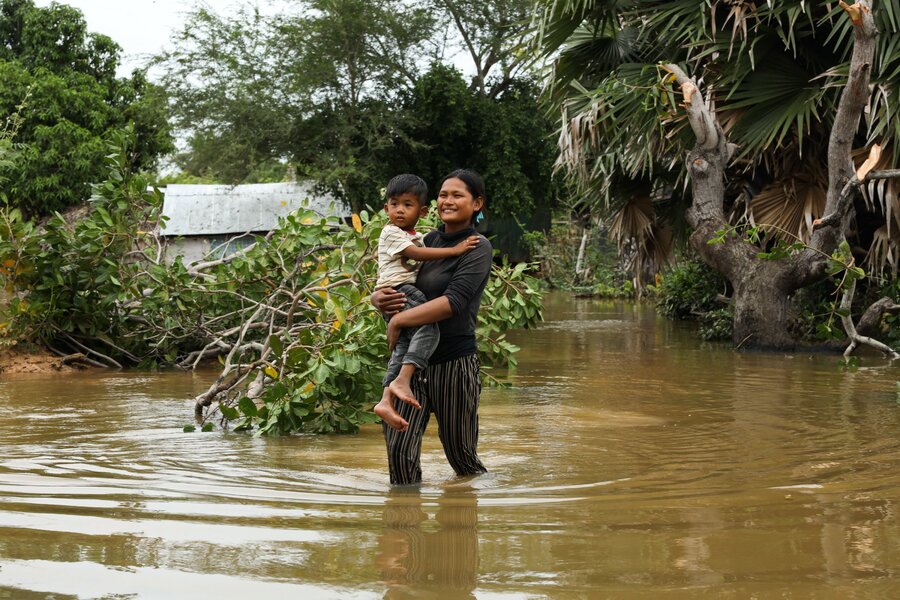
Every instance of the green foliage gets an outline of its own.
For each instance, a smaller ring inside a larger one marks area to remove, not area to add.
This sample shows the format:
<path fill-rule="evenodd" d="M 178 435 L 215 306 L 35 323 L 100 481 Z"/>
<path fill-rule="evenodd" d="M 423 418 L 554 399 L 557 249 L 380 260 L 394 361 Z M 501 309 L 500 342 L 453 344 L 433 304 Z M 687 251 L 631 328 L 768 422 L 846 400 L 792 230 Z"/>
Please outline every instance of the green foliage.
<path fill-rule="evenodd" d="M 480 356 L 486 367 L 515 367 L 517 363 L 514 355 L 520 349 L 505 339 L 505 332 L 511 329 L 533 328 L 542 318 L 542 297 L 538 280 L 529 274 L 530 264 L 520 263 L 514 266 L 505 261 L 502 265 L 494 269 L 483 296 L 476 334 Z"/>
<path fill-rule="evenodd" d="M 478 0 L 435 0 L 434 5 L 445 13 L 444 19 L 455 26 L 458 36 L 455 44 L 460 51 L 467 52 L 474 68 L 470 89 L 481 95 L 495 98 L 517 79 L 517 74 L 531 62 L 532 58 L 527 52 L 523 52 L 520 42 L 533 16 L 534 4 L 532 0 L 493 0 L 489 3 Z M 441 37 L 446 36 L 445 30 L 436 29 L 437 35 Z"/>
<path fill-rule="evenodd" d="M 594 231 L 586 247 L 582 274 L 576 274 L 577 257 L 583 232 L 575 221 L 565 222 L 556 219 L 548 232 L 535 231 L 526 234 L 525 243 L 531 255 L 540 258 L 540 272 L 542 279 L 552 287 L 567 290 L 572 290 L 609 298 L 627 298 L 635 296 L 633 285 L 627 274 L 619 268 L 614 245 L 609 241 L 605 231 L 599 228 Z"/>
<path fill-rule="evenodd" d="M 846 337 L 842 327 L 834 323 L 833 317 L 836 308 L 834 282 L 830 280 L 823 281 L 799 291 L 794 298 L 794 302 L 797 308 L 797 317 L 791 327 L 791 333 L 798 339 L 808 341 L 824 341 L 842 339 Z"/>
<path fill-rule="evenodd" d="M 838 363 L 841 370 L 845 372 L 854 372 L 858 370 L 859 365 L 859 361 L 857 356 L 849 356 L 851 357 L 842 358 Z"/>
<path fill-rule="evenodd" d="M 402 117 L 390 109 L 400 90 L 415 73 L 427 47 L 422 43 L 432 27 L 429 11 L 397 0 L 375 3 L 364 0 L 306 0 L 294 10 L 270 18 L 245 4 L 231 17 L 220 15 L 207 6 L 198 6 L 191 13 L 171 49 L 156 60 L 165 67 L 163 82 L 174 98 L 175 121 L 189 138 L 190 150 L 178 158 L 179 165 L 188 173 L 230 183 L 247 182 L 263 163 L 291 161 L 301 176 L 313 178 L 333 193 L 348 200 L 355 211 L 378 202 L 374 192 L 388 180 L 379 169 L 378 152 L 389 152 L 403 131 Z"/>
<path fill-rule="evenodd" d="M 709 341 L 718 340 L 731 340 L 733 332 L 733 324 L 734 314 L 732 308 L 729 306 L 711 310 L 705 313 L 700 316 L 700 326 L 698 332 L 700 339 Z"/>
<path fill-rule="evenodd" d="M 712 311 L 720 310 L 723 306 L 717 300 L 718 294 L 726 294 L 727 284 L 723 276 L 700 261 L 688 260 L 682 262 L 664 274 L 657 288 L 657 307 L 667 317 L 680 320 L 690 320 Z"/>
<path fill-rule="evenodd" d="M 688 260 L 681 262 L 664 274 L 657 288 L 657 308 L 667 317 L 679 320 L 699 320 L 698 336 L 704 340 L 728 340 L 732 337 L 734 313 L 732 307 L 723 305 L 718 299 L 719 294 L 724 295 L 727 290 L 727 283 L 724 277 L 700 261 Z"/>
<path fill-rule="evenodd" d="M 109 37 L 88 33 L 80 10 L 57 3 L 40 9 L 30 0 L 3 0 L 0 4 L 0 114 L 18 113 L 23 117 L 16 133 L 17 155 L 15 162 L 0 165 L 0 171 L 7 203 L 20 209 L 25 216 L 43 216 L 83 202 L 90 196 L 90 183 L 104 179 L 106 144 L 117 130 L 131 123 L 136 135 L 135 150 L 130 157 L 132 169 L 152 169 L 158 157 L 173 148 L 166 117 L 166 101 L 161 89 L 149 83 L 142 74 L 136 73 L 129 78 L 115 78 L 121 50 Z"/>
<path fill-rule="evenodd" d="M 414 172 L 431 182 L 437 182 L 451 170 L 463 166 L 479 171 L 489 184 L 487 213 L 528 218 L 539 204 L 554 204 L 558 191 L 551 182 L 555 148 L 551 138 L 552 122 L 537 106 L 539 90 L 535 83 L 523 78 L 509 82 L 503 94 L 493 97 L 473 93 L 457 69 L 435 62 L 404 97 L 403 110 L 408 123 L 405 136 L 383 156 L 385 173 Z"/>
<path fill-rule="evenodd" d="M 772 225 L 762 226 L 738 226 L 725 227 L 717 231 L 715 236 L 706 241 L 708 245 L 724 244 L 728 237 L 734 238 L 742 236 L 744 241 L 760 248 L 760 252 L 755 253 L 757 258 L 768 261 L 777 261 L 787 258 L 808 247 L 808 246 L 792 234 Z M 790 242 L 780 237 L 770 236 L 766 229 L 771 228 L 791 240 Z"/>
<path fill-rule="evenodd" d="M 100 340 L 108 346 L 124 335 L 120 300 L 136 291 L 132 286 L 132 269 L 120 261 L 134 249 L 137 229 L 147 229 L 157 216 L 163 197 L 157 192 L 148 192 L 146 179 L 131 174 L 132 154 L 125 150 L 124 133 L 118 139 L 121 149 L 109 156 L 112 178 L 97 188 L 86 215 L 72 223 L 56 212 L 39 228 L 16 208 L 0 209 L 0 270 L 7 280 L 7 290 L 14 293 L 9 300 L 8 310 L 11 320 L 6 331 L 6 340 L 55 341 L 64 337 L 77 352 L 82 339 Z"/>
<path fill-rule="evenodd" d="M 10 297 L 10 321 L 3 332 L 6 342 L 26 340 L 51 346 L 61 352 L 81 352 L 106 364 L 179 365 L 187 369 L 210 357 L 219 357 L 223 372 L 204 397 L 217 406 L 203 421 L 208 430 L 214 415 L 243 429 L 271 435 L 300 431 L 351 432 L 375 418 L 369 411 L 381 394 L 380 382 L 388 357 L 382 316 L 367 301 L 376 277 L 376 262 L 372 258 L 385 217 L 354 216 L 353 226 L 327 220 L 309 211 L 298 211 L 281 220 L 276 230 L 235 254 L 188 268 L 179 259 L 167 265 L 153 230 L 159 218 L 161 194 L 147 190 L 147 180 L 130 172 L 130 154 L 123 146 L 109 156 L 110 179 L 97 187 L 88 212 L 71 224 L 56 214 L 40 229 L 14 209 L 0 209 L 0 264 Z M 540 317 L 540 295 L 526 265 L 496 267 L 482 307 L 478 338 L 487 365 L 514 365 L 515 347 L 503 337 L 508 328 L 532 326 Z"/>

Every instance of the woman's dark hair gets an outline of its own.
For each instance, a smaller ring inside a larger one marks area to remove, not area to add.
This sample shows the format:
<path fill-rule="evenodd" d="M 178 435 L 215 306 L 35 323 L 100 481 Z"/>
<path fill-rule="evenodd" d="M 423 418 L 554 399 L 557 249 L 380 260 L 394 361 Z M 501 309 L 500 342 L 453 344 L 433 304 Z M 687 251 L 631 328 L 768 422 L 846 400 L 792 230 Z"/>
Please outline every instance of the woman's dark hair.
<path fill-rule="evenodd" d="M 443 178 L 439 187 L 442 187 L 447 180 L 455 178 L 461 180 L 465 185 L 468 191 L 473 197 L 473 199 L 482 198 L 482 209 L 474 212 L 472 222 L 475 223 L 483 211 L 486 200 L 485 185 L 481 176 L 473 170 L 469 169 L 456 169 Z"/>

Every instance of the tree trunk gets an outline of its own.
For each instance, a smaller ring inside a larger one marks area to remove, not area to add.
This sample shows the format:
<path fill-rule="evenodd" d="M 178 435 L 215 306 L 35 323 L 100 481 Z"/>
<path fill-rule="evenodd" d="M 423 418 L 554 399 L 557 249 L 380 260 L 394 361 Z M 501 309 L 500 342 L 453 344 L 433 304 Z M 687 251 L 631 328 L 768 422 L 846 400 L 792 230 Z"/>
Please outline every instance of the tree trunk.
<path fill-rule="evenodd" d="M 581 281 L 584 269 L 584 263 L 587 245 L 591 232 L 590 225 L 588 225 L 584 228 L 577 256 L 575 270 L 575 277 L 576 281 Z"/>
<path fill-rule="evenodd" d="M 796 347 L 795 339 L 788 333 L 792 317 L 790 292 L 777 280 L 781 279 L 768 266 L 757 263 L 738 281 L 733 283 L 734 288 L 733 301 L 734 312 L 733 331 L 733 342 L 736 348 L 765 350 L 769 349 L 792 350 Z"/>

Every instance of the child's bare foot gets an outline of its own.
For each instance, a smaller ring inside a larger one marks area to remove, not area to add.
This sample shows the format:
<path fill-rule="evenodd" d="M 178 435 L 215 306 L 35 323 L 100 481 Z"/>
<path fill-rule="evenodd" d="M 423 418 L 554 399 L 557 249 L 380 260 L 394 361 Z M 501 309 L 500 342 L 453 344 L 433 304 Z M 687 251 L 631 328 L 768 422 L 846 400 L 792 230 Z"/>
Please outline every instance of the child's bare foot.
<path fill-rule="evenodd" d="M 401 432 L 406 431 L 408 427 L 408 422 L 399 415 L 393 406 L 391 400 L 382 399 L 374 408 L 374 412 L 378 416 L 390 427 Z"/>
<path fill-rule="evenodd" d="M 421 405 L 414 396 L 408 381 L 405 381 L 399 377 L 391 382 L 388 387 L 392 395 L 398 399 L 420 409 Z"/>

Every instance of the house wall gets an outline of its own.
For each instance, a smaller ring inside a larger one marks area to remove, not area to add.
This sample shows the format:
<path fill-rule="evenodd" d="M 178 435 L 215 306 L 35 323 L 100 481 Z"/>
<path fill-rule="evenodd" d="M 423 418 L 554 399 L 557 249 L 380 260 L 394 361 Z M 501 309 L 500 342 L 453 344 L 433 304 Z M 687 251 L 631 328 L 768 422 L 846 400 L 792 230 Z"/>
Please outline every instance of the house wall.
<path fill-rule="evenodd" d="M 189 265 L 206 260 L 213 260 L 230 254 L 254 242 L 254 235 L 249 235 L 236 238 L 230 235 L 222 235 L 218 236 L 183 236 L 167 238 L 165 259 L 168 264 L 172 264 L 176 258 L 180 256 L 183 264 Z"/>

